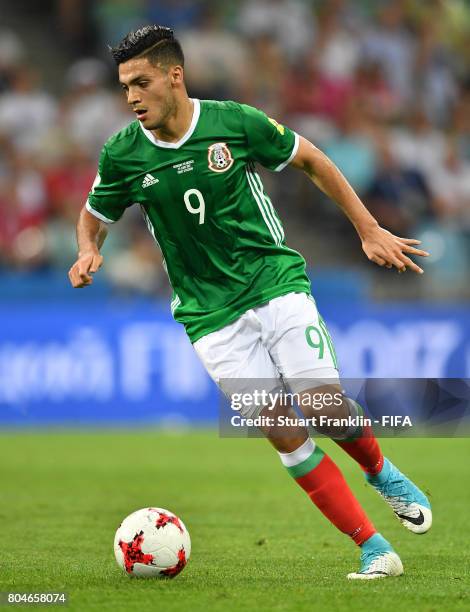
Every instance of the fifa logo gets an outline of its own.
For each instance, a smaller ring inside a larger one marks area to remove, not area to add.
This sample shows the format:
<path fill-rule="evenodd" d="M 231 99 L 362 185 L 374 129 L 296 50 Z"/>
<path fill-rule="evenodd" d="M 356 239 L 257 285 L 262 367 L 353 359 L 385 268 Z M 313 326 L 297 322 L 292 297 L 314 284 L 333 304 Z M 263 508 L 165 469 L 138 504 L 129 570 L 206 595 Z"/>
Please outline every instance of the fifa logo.
<path fill-rule="evenodd" d="M 208 168 L 215 172 L 225 172 L 231 167 L 234 161 L 230 150 L 226 143 L 220 142 L 208 146 Z"/>

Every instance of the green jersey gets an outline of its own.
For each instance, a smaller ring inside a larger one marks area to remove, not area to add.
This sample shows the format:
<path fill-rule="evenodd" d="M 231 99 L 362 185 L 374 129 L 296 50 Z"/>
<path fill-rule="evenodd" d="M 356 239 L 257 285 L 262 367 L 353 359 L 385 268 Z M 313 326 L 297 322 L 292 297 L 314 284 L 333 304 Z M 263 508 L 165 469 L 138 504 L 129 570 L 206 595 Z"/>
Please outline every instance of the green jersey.
<path fill-rule="evenodd" d="M 283 227 L 255 169 L 255 161 L 272 170 L 280 171 L 293 159 L 298 147 L 298 135 L 252 107 L 234 102 L 200 101 L 195 99 L 192 122 L 186 134 L 176 143 L 160 141 L 137 121 L 111 137 L 102 149 L 98 173 L 87 202 L 87 209 L 106 223 L 118 221 L 127 206 L 139 204 L 149 229 L 161 249 L 173 292 L 171 307 L 175 320 L 183 323 L 191 342 L 232 322 L 249 309 L 290 292 L 311 292 L 303 256 L 286 246 Z"/>

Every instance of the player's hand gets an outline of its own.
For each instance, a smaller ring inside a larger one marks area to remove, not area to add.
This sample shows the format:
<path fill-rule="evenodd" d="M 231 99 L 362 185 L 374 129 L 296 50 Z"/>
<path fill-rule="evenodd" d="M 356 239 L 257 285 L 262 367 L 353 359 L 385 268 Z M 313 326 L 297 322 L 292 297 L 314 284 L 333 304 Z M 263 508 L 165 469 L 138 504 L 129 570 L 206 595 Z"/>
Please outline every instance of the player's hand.
<path fill-rule="evenodd" d="M 103 258 L 100 254 L 98 250 L 93 250 L 82 253 L 80 253 L 78 258 L 69 271 L 69 278 L 71 283 L 74 288 L 82 288 L 92 284 L 93 280 L 92 275 L 99 270 L 103 262 Z"/>
<path fill-rule="evenodd" d="M 377 226 L 366 233 L 362 238 L 362 247 L 369 260 L 380 266 L 384 266 L 388 268 L 396 267 L 399 272 L 404 272 L 408 269 L 420 274 L 425 271 L 410 259 L 409 255 L 415 255 L 425 257 L 429 256 L 428 252 L 417 248 L 412 245 L 418 245 L 422 242 L 415 239 L 401 238 L 394 235 L 380 226 Z"/>

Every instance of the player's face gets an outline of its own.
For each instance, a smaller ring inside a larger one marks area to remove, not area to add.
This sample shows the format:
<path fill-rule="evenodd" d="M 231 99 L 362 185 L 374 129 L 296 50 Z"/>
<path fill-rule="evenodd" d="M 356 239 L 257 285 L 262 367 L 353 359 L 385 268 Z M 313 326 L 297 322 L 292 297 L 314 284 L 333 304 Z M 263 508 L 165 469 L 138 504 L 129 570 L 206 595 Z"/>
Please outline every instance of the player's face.
<path fill-rule="evenodd" d="M 155 130 L 164 126 L 170 116 L 174 113 L 176 104 L 172 82 L 173 77 L 171 69 L 167 72 L 158 67 L 153 65 L 145 58 L 135 58 L 119 65 L 119 80 L 126 94 L 128 103 L 135 113 L 138 119 L 146 129 Z"/>

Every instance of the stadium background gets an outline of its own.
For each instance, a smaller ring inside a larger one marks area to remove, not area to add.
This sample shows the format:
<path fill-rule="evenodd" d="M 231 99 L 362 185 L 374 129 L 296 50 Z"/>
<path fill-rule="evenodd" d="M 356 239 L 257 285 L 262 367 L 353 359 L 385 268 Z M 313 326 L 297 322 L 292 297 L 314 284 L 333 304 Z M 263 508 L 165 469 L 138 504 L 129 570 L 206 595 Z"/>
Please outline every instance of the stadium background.
<path fill-rule="evenodd" d="M 168 286 L 155 247 L 135 210 L 113 227 L 105 247 L 105 264 L 91 288 L 79 291 L 68 286 L 67 271 L 75 256 L 74 223 L 95 174 L 99 149 L 109 134 L 131 120 L 105 49 L 130 29 L 152 21 L 174 26 L 186 49 L 189 95 L 237 99 L 258 106 L 313 140 L 334 159 L 384 226 L 401 234 L 420 237 L 431 254 L 422 277 L 380 269 L 366 261 L 353 230 L 336 209 L 301 174 L 288 169 L 279 175 L 264 173 L 265 183 L 284 221 L 289 244 L 305 254 L 313 280 L 313 292 L 334 337 L 344 376 L 470 376 L 469 265 L 470 181 L 470 8 L 466 0 L 330 0 L 172 1 L 142 0 L 0 0 L 0 518 L 4 535 L 0 566 L 0 604 L 4 591 L 67 591 L 71 610 L 214 610 L 345 611 L 469 610 L 469 439 L 381 439 L 383 452 L 426 491 L 433 504 L 435 521 L 430 534 L 418 539 L 406 532 L 377 495 L 366 487 L 359 468 L 329 440 L 321 440 L 377 526 L 398 550 L 407 570 L 403 578 L 357 585 L 344 579 L 357 564 L 357 550 L 325 520 L 283 470 L 276 454 L 263 440 L 220 439 L 212 426 L 217 416 L 217 397 L 180 326 L 170 319 Z M 111 547 L 116 526 L 133 510 L 151 505 L 169 508 L 181 516 L 190 530 L 193 546 L 190 565 L 175 581 L 128 581 L 114 562 Z"/>
<path fill-rule="evenodd" d="M 470 377 L 470 321 L 468 316 L 470 249 L 470 6 L 464 1 L 277 0 L 249 2 L 110 0 L 0 1 L 0 213 L 0 425 L 35 425 L 133 422 L 169 425 L 214 421 L 217 416 L 217 392 L 199 364 L 182 328 L 172 321 L 169 310 L 169 288 L 159 254 L 136 209 L 127 212 L 122 222 L 112 227 L 104 250 L 105 262 L 92 287 L 78 292 L 68 285 L 67 271 L 75 256 L 74 223 L 95 175 L 98 152 L 108 136 L 132 120 L 106 50 L 129 30 L 150 21 L 173 26 L 187 57 L 187 84 L 191 97 L 239 100 L 261 108 L 314 142 L 335 161 L 381 223 L 399 235 L 421 238 L 432 255 L 424 264 L 424 277 L 381 269 L 366 261 L 350 223 L 299 173 L 289 169 L 278 175 L 262 173 L 268 190 L 285 223 L 288 243 L 305 255 L 313 282 L 313 292 L 335 340 L 344 377 Z"/>

